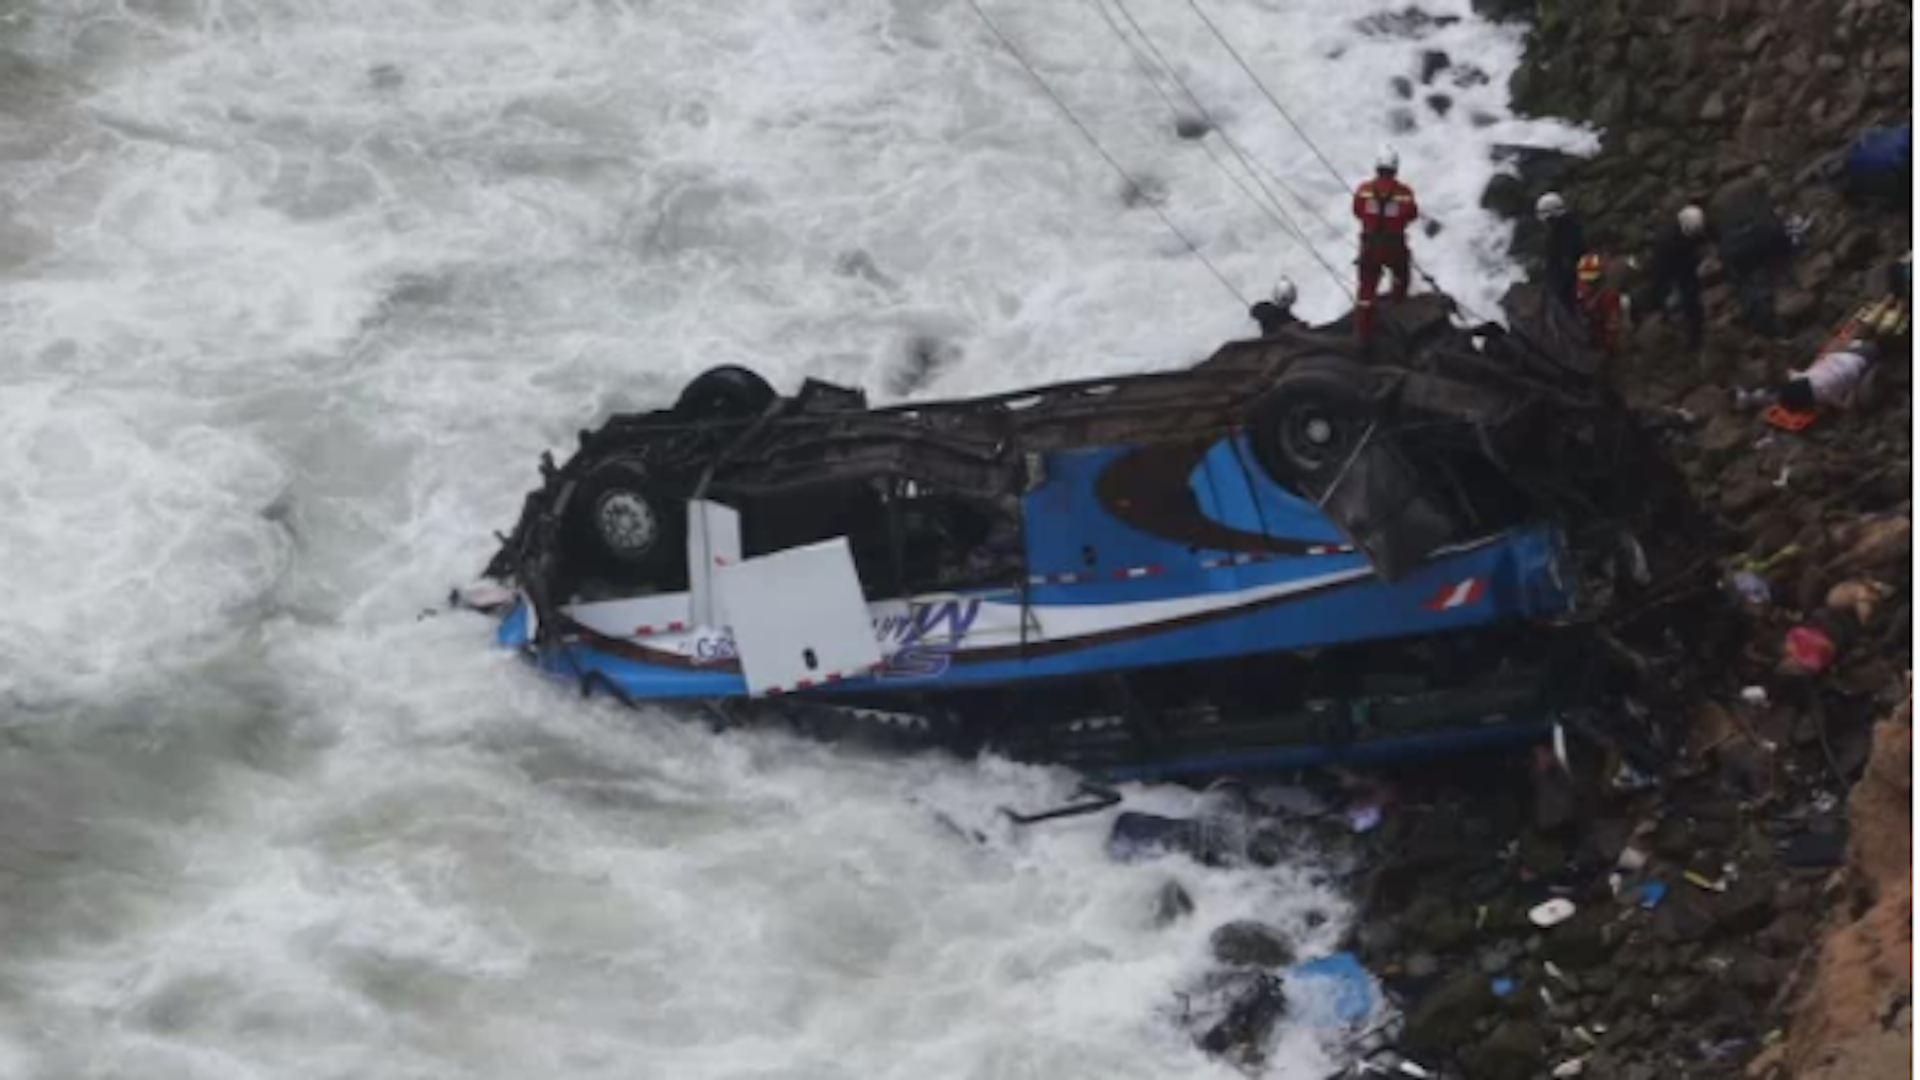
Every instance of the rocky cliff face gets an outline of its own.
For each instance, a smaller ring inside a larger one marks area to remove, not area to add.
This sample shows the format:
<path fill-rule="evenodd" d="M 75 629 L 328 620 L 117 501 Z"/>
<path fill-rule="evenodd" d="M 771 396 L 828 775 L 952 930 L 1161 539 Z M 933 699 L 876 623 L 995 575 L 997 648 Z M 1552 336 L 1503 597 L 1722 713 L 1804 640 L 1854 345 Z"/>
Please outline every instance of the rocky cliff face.
<path fill-rule="evenodd" d="M 1735 298 L 1708 260 L 1708 345 L 1698 357 L 1685 352 L 1672 328 L 1643 312 L 1618 371 L 1634 403 L 1678 417 L 1687 429 L 1674 450 L 1719 529 L 1719 566 L 1728 572 L 1743 559 L 1773 596 L 1749 612 L 1737 658 L 1717 688 L 1703 678 L 1703 697 L 1778 675 L 1781 633 L 1823 607 L 1834 587 L 1867 580 L 1888 598 L 1850 614 L 1837 602 L 1827 614 L 1843 641 L 1839 665 L 1788 690 L 1831 723 L 1830 764 L 1859 778 L 1848 803 L 1847 863 L 1819 892 L 1822 934 L 1774 1002 L 1771 1044 L 1746 1070 L 1749 1076 L 1906 1076 L 1911 1062 L 1911 717 L 1903 706 L 1867 734 L 1865 718 L 1910 694 L 1911 419 L 1910 351 L 1891 356 L 1878 403 L 1856 414 L 1828 414 L 1801 436 L 1772 432 L 1732 408 L 1731 388 L 1767 384 L 1806 364 L 1849 312 L 1888 293 L 1884 267 L 1911 248 L 1910 206 L 1849 202 L 1819 174 L 1819 166 L 1867 127 L 1911 122 L 1911 0 L 1480 0 L 1483 11 L 1533 25 L 1529 58 L 1512 87 L 1522 110 L 1589 121 L 1604 131 L 1603 152 L 1592 160 L 1524 160 L 1522 174 L 1490 186 L 1486 203 L 1521 220 L 1520 253 L 1538 241 L 1528 217 L 1534 196 L 1557 189 L 1586 220 L 1590 246 L 1617 257 L 1644 256 L 1653 229 L 1689 201 L 1713 208 L 1739 198 L 1765 198 L 1785 217 L 1804 214 L 1812 223 L 1777 291 L 1782 335 L 1766 339 L 1734 325 Z M 1888 551 L 1857 549 L 1866 532 Z"/>
<path fill-rule="evenodd" d="M 1513 81 L 1516 104 L 1523 111 L 1585 120 L 1604 130 L 1604 151 L 1595 159 L 1539 169 L 1527 181 L 1499 183 L 1488 191 L 1489 204 L 1522 218 L 1537 192 L 1556 185 L 1588 220 L 1595 246 L 1623 255 L 1643 251 L 1652 228 L 1686 202 L 1708 204 L 1734 184 L 1757 181 L 1775 201 L 1816 217 L 1817 229 L 1781 308 L 1791 330 L 1827 323 L 1866 286 L 1879 257 L 1905 250 L 1904 233 L 1885 220 L 1858 222 L 1833 190 L 1800 175 L 1821 156 L 1842 149 L 1864 126 L 1905 122 L 1911 113 L 1911 3 L 1892 0 L 1811 3 L 1801 0 L 1482 0 L 1493 15 L 1533 21 L 1529 60 Z M 1708 297 L 1720 314 L 1731 314 L 1723 291 Z"/>
<path fill-rule="evenodd" d="M 1912 727 L 1910 705 L 1875 727 L 1872 756 L 1849 801 L 1850 844 L 1847 871 L 1833 883 L 1830 929 L 1807 962 L 1790 1027 L 1790 1040 L 1762 1065 L 1790 1076 L 1843 1080 L 1871 1080 L 1910 1075 L 1912 1045 Z"/>

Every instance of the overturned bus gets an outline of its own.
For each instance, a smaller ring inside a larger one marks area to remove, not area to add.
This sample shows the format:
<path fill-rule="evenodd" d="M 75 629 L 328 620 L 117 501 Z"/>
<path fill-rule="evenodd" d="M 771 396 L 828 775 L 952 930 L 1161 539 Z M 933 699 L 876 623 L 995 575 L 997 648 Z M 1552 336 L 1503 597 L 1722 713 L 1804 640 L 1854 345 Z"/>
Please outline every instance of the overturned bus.
<path fill-rule="evenodd" d="M 913 741 L 1072 764 L 1107 777 L 1192 774 L 1412 754 L 1537 734 L 1584 691 L 1581 627 L 1604 603 L 1624 532 L 1642 506 L 1652 450 L 1555 310 L 1502 327 L 1459 328 L 1444 297 L 1425 295 L 1389 307 L 1364 351 L 1343 323 L 1228 344 L 1190 370 L 1074 382 L 982 398 L 870 408 L 860 391 L 811 381 L 787 398 L 743 368 L 718 368 L 692 381 L 672 408 L 609 418 L 564 464 L 542 461 L 543 481 L 490 565 L 500 640 L 550 674 L 634 703 L 701 703 L 730 718 L 777 713 L 825 730 L 870 729 Z"/>

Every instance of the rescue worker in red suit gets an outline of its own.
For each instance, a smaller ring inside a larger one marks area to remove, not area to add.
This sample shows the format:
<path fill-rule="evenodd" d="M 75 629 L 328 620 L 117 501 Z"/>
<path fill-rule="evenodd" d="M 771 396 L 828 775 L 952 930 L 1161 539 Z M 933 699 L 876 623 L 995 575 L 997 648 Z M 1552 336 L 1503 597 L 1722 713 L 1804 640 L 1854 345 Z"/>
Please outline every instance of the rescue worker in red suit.
<path fill-rule="evenodd" d="M 1362 342 L 1370 338 L 1374 303 L 1382 272 L 1393 273 L 1393 299 L 1405 299 L 1410 284 L 1410 258 L 1406 235 L 1407 227 L 1419 216 L 1413 189 L 1397 180 L 1398 156 L 1391 148 L 1384 148 L 1376 161 L 1376 176 L 1358 186 L 1353 199 L 1353 213 L 1361 224 L 1361 237 L 1356 328 Z"/>
<path fill-rule="evenodd" d="M 1600 255 L 1590 253 L 1581 257 L 1577 265 L 1576 297 L 1578 309 L 1590 332 L 1592 345 L 1610 355 L 1619 351 L 1625 327 L 1625 301 L 1618 289 L 1607 283 L 1604 261 Z"/>

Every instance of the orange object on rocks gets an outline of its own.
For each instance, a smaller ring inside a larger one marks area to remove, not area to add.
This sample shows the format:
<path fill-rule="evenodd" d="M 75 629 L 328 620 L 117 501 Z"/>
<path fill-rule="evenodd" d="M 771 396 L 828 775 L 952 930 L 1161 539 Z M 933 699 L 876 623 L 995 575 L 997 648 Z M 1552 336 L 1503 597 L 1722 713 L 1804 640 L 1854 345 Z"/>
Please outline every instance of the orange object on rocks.
<path fill-rule="evenodd" d="M 1778 429 L 1790 432 L 1800 432 L 1812 425 L 1818 416 L 1817 410 L 1792 410 L 1781 404 L 1775 403 L 1767 408 L 1762 414 L 1761 419 L 1769 425 Z"/>

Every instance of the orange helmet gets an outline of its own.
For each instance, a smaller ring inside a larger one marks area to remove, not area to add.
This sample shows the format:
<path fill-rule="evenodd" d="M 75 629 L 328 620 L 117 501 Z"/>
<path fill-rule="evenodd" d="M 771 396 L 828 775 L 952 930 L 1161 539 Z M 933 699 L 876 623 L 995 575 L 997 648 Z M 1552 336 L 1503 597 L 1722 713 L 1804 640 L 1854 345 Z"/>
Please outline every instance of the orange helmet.
<path fill-rule="evenodd" d="M 1588 284 L 1596 283 L 1602 278 L 1604 271 L 1603 261 L 1598 254 L 1586 254 L 1579 259 L 1577 266 L 1577 277 L 1580 282 Z"/>

